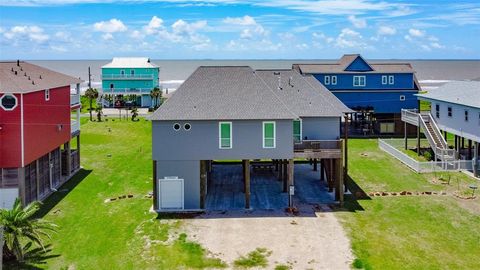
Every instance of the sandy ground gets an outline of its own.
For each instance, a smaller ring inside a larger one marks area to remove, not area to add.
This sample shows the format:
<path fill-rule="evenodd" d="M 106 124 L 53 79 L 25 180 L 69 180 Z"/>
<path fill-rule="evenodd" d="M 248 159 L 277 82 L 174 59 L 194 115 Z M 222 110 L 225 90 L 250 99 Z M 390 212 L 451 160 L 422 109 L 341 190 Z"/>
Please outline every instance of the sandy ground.
<path fill-rule="evenodd" d="M 194 219 L 186 220 L 187 233 L 191 239 L 201 244 L 211 252 L 213 256 L 219 258 L 228 263 L 232 267 L 233 261 L 257 248 L 266 248 L 273 253 L 268 257 L 269 264 L 267 269 L 272 269 L 279 264 L 288 264 L 294 269 L 349 269 L 354 257 L 351 250 L 349 241 L 341 225 L 332 212 L 314 212 L 301 216 L 290 216 L 280 212 L 252 212 L 239 211 L 223 213 L 207 213 Z"/>

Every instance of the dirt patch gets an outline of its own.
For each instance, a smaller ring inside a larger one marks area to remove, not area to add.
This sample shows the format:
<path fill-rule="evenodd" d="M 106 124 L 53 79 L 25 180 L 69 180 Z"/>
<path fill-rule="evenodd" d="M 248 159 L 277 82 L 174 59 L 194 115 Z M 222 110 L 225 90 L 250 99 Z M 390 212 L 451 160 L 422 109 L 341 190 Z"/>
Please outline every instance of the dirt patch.
<path fill-rule="evenodd" d="M 199 243 L 207 249 L 215 256 L 225 261 L 232 267 L 234 261 L 259 247 L 263 247 L 272 252 L 269 256 L 267 269 L 274 269 L 277 264 L 291 265 L 293 269 L 349 269 L 353 259 L 350 243 L 341 225 L 332 212 L 313 213 L 305 216 L 292 216 L 281 212 L 272 212 L 245 212 L 207 213 L 190 220 L 185 220 L 187 234 L 195 241 Z"/>

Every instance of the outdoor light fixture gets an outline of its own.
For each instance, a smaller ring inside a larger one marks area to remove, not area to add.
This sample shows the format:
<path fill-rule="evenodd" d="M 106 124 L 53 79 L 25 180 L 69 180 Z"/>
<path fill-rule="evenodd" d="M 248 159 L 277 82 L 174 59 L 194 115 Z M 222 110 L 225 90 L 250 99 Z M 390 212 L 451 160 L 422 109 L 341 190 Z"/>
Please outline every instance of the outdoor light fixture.
<path fill-rule="evenodd" d="M 57 129 L 59 132 L 62 131 L 63 127 L 63 124 L 57 124 Z"/>

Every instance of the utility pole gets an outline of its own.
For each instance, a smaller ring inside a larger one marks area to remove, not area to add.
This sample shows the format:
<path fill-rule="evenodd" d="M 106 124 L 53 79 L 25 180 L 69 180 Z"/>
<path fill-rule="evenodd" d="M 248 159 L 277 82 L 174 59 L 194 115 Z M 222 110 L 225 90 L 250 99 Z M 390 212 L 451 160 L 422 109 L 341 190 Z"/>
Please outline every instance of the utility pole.
<path fill-rule="evenodd" d="M 91 74 L 90 65 L 88 68 L 88 87 L 91 88 Z"/>

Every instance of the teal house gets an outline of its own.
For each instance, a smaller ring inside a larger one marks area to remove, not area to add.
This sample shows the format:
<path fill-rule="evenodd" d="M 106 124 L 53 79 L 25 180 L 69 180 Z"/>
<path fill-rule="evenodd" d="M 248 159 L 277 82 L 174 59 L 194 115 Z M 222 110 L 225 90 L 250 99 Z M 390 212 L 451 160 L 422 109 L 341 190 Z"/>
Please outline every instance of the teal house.
<path fill-rule="evenodd" d="M 159 87 L 159 67 L 151 62 L 149 58 L 137 57 L 129 57 L 127 58 L 115 58 L 109 63 L 102 67 L 102 97 L 104 106 L 109 107 L 123 107 L 127 106 L 148 107 L 154 107 L 155 101 L 151 98 L 150 93 L 155 87 Z"/>

